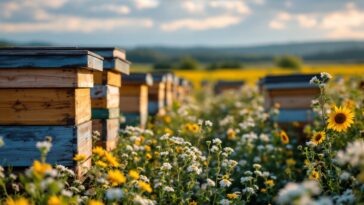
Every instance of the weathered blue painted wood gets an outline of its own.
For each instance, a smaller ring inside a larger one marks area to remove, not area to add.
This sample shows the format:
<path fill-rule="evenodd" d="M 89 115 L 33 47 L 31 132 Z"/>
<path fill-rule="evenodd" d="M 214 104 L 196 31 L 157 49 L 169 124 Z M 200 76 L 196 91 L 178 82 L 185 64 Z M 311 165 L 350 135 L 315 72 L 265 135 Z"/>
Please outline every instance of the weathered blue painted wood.
<path fill-rule="evenodd" d="M 140 114 L 138 113 L 122 113 L 121 115 L 125 117 L 125 123 L 121 124 L 121 128 L 123 128 L 128 125 L 133 126 L 140 126 Z"/>
<path fill-rule="evenodd" d="M 120 114 L 120 110 L 119 108 L 103 109 L 97 109 L 93 108 L 92 111 L 92 119 L 109 119 L 118 118 Z"/>
<path fill-rule="evenodd" d="M 306 88 L 317 88 L 317 85 L 313 85 L 309 83 L 309 81 L 305 82 L 292 82 L 284 83 L 286 82 L 271 84 L 264 85 L 264 88 L 268 89 L 266 90 L 281 89 L 289 89 Z"/>
<path fill-rule="evenodd" d="M 38 47 L 13 47 L 9 49 L 16 50 L 49 50 L 87 50 L 96 53 L 101 56 L 104 57 L 104 70 L 114 70 L 128 75 L 129 73 L 129 68 L 130 62 L 126 60 L 126 55 L 124 50 L 114 47 L 62 47 L 54 46 L 50 47 L 48 46 L 44 47 L 40 47 L 36 46 Z"/>
<path fill-rule="evenodd" d="M 103 71 L 103 57 L 89 51 L 81 50 L 24 50 L 18 50 L 6 49 L 2 48 L 0 51 L 0 68 L 84 68 L 92 70 L 96 70 Z"/>
<path fill-rule="evenodd" d="M 123 85 L 141 85 L 145 84 L 149 86 L 153 85 L 153 78 L 151 74 L 149 73 L 131 73 L 131 74 L 127 76 L 123 76 L 123 77 L 122 81 Z"/>
<path fill-rule="evenodd" d="M 77 126 L 0 126 L 0 134 L 3 138 L 5 145 L 0 148 L 0 166 L 25 167 L 31 166 L 34 160 L 40 159 L 40 152 L 36 147 L 36 143 L 44 140 L 46 136 L 52 136 L 52 147 L 47 157 L 47 162 L 53 164 L 58 164 L 71 167 L 76 165 L 73 159 L 74 155 L 78 152 L 85 154 L 90 154 L 91 149 L 87 151 L 88 147 L 92 147 L 92 138 L 91 121 L 90 121 Z"/>
<path fill-rule="evenodd" d="M 278 117 L 278 122 L 281 123 L 300 122 L 308 122 L 312 121 L 315 115 L 313 111 L 309 109 L 291 109 L 293 110 L 287 109 L 281 109 L 279 114 Z"/>
<path fill-rule="evenodd" d="M 158 113 L 159 111 L 159 105 L 158 101 L 154 101 L 148 100 L 148 108 L 149 114 L 154 115 Z"/>

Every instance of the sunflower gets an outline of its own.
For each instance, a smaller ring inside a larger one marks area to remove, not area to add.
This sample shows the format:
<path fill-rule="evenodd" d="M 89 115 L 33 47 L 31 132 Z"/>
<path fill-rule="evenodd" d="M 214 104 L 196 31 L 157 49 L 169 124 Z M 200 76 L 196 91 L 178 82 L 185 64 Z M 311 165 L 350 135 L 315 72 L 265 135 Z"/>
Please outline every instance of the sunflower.
<path fill-rule="evenodd" d="M 314 170 L 310 173 L 309 179 L 314 180 L 319 180 L 320 176 L 320 173 L 318 171 Z"/>
<path fill-rule="evenodd" d="M 280 135 L 281 140 L 283 144 L 288 144 L 289 142 L 289 138 L 286 132 L 282 130 L 279 135 Z"/>
<path fill-rule="evenodd" d="M 334 106 L 334 110 L 330 113 L 328 121 L 328 128 L 338 132 L 346 132 L 347 128 L 349 128 L 353 123 L 354 114 L 353 113 L 349 108 L 345 107 L 340 107 Z"/>
<path fill-rule="evenodd" d="M 325 140 L 326 136 L 325 132 L 323 131 L 319 131 L 321 132 L 317 132 L 312 136 L 311 141 L 312 142 L 317 145 L 321 143 Z"/>

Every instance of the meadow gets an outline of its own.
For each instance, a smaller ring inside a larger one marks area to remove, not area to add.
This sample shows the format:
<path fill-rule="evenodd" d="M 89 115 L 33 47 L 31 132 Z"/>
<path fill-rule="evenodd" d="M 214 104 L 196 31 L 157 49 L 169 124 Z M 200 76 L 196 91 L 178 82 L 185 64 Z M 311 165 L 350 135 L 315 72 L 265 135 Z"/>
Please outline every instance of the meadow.
<path fill-rule="evenodd" d="M 317 114 L 313 122 L 306 124 L 301 131 L 297 133 L 297 123 L 293 122 L 288 126 L 281 126 L 274 118 L 280 111 L 279 104 L 266 111 L 263 107 L 264 99 L 255 86 L 246 86 L 239 91 L 229 92 L 216 96 L 207 90 L 199 100 L 191 96 L 183 104 L 176 102 L 166 115 L 156 117 L 145 130 L 129 126 L 121 130 L 119 143 L 114 151 L 108 151 L 96 145 L 92 151 L 92 167 L 82 179 L 77 178 L 72 170 L 60 165 L 52 166 L 47 163 L 46 157 L 53 144 L 48 140 L 36 144 L 42 157 L 34 161 L 33 166 L 23 172 L 17 173 L 0 168 L 0 200 L 2 204 L 11 205 L 46 204 L 50 205 L 75 204 L 101 205 L 106 204 L 187 204 L 191 205 L 204 204 L 327 204 L 359 204 L 364 202 L 364 116 L 362 79 L 349 80 L 341 79 L 327 73 L 322 73 L 319 78 L 312 78 L 310 82 L 322 91 L 312 102 L 312 110 Z M 80 163 L 88 159 L 82 155 L 75 155 L 74 160 Z M 94 139 L 100 138 L 99 133 L 94 133 Z"/>

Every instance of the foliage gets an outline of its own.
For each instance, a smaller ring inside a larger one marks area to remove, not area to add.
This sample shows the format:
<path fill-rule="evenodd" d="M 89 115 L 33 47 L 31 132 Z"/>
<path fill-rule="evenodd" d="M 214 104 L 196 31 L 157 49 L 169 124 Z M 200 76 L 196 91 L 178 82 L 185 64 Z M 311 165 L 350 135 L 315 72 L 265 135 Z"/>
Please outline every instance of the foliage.
<path fill-rule="evenodd" d="M 279 67 L 289 69 L 299 69 L 301 67 L 302 63 L 302 59 L 296 56 L 291 56 L 287 55 L 285 56 L 276 57 L 275 56 L 274 61 L 277 67 Z"/>
<path fill-rule="evenodd" d="M 235 61 L 224 61 L 222 62 L 217 62 L 209 64 L 206 69 L 209 70 L 226 69 L 238 69 L 243 68 L 243 66 L 241 62 Z"/>
<path fill-rule="evenodd" d="M 194 98 L 189 98 L 182 104 L 176 102 L 166 115 L 158 116 L 150 122 L 146 131 L 136 127 L 128 127 L 120 131 L 120 138 L 117 148 L 110 152 L 98 146 L 92 150 L 92 167 L 82 180 L 76 178 L 74 171 L 62 166 L 52 166 L 46 163 L 46 157 L 52 146 L 49 140 L 36 143 L 42 157 L 23 173 L 16 174 L 8 170 L 0 169 L 0 202 L 7 204 L 144 204 L 328 204 L 359 204 L 364 202 L 363 192 L 364 184 L 364 143 L 363 139 L 364 127 L 364 92 L 358 86 L 361 79 L 345 81 L 343 79 L 334 81 L 329 73 L 321 73 L 321 78 L 312 78 L 311 83 L 320 89 L 320 94 L 312 102 L 312 109 L 316 113 L 314 121 L 304 126 L 302 130 L 298 129 L 301 125 L 294 122 L 283 127 L 276 120 L 280 110 L 278 104 L 267 111 L 263 107 L 264 100 L 255 87 L 246 86 L 240 91 L 224 93 L 218 96 L 212 96 L 209 90 L 200 93 L 199 102 Z M 81 155 L 76 155 L 74 159 L 80 164 L 87 159 Z"/>
<path fill-rule="evenodd" d="M 178 65 L 178 68 L 182 70 L 195 70 L 199 68 L 199 64 L 198 61 L 193 58 L 189 56 L 186 56 L 182 58 L 181 59 Z"/>

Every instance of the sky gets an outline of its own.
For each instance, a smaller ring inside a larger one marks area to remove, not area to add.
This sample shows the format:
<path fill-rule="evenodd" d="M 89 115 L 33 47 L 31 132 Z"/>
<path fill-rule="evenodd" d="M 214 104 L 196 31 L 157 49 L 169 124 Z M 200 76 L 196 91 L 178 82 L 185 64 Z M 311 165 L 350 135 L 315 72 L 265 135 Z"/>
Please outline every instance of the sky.
<path fill-rule="evenodd" d="M 364 0 L 0 0 L 0 39 L 22 42 L 36 41 L 53 43 L 62 45 L 135 47 L 140 46 L 178 46 L 182 47 L 197 46 L 241 46 L 296 42 L 342 40 L 364 40 Z"/>

